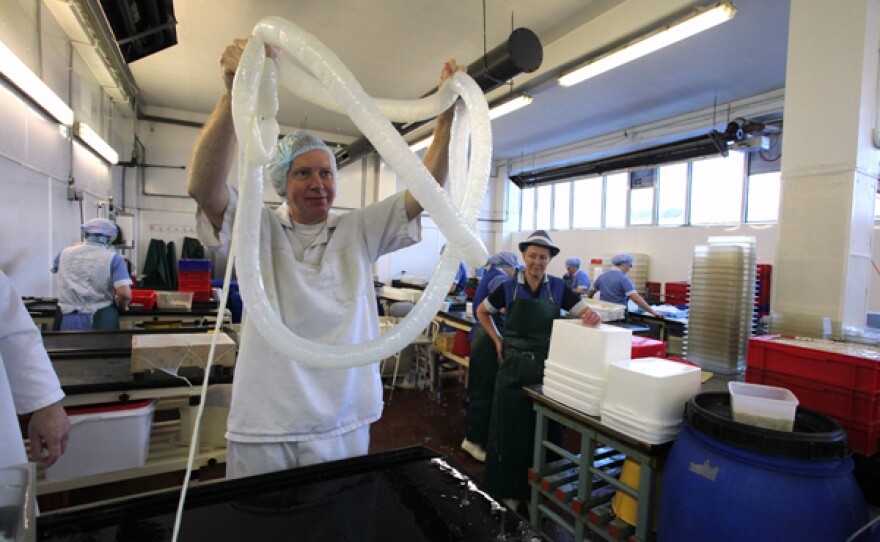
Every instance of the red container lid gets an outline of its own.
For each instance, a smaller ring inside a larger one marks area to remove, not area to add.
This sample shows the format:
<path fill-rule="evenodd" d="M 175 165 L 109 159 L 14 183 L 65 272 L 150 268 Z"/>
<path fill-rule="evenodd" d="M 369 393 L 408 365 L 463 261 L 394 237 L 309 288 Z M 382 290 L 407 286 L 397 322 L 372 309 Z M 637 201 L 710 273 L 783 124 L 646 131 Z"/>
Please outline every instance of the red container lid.
<path fill-rule="evenodd" d="M 80 415 L 100 413 L 118 411 L 135 410 L 144 408 L 150 405 L 156 399 L 146 399 L 144 400 L 123 402 L 111 403 L 103 403 L 99 404 L 65 407 L 66 412 L 70 415 Z"/>

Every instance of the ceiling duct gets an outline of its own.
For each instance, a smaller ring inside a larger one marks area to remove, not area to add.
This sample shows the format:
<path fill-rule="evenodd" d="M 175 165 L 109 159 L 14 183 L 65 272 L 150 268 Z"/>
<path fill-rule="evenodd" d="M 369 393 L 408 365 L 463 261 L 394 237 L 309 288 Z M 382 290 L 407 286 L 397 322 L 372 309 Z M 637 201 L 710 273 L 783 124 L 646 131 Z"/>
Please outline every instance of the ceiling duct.
<path fill-rule="evenodd" d="M 472 63 L 467 68 L 467 72 L 486 94 L 522 73 L 531 73 L 539 68 L 543 59 L 543 49 L 537 34 L 526 28 L 516 28 L 510 35 L 508 39 Z M 361 137 L 350 144 L 336 154 L 338 166 L 342 167 L 373 151 L 374 147 L 367 138 Z M 395 126 L 402 135 L 409 133 L 429 121 L 421 121 Z M 426 96 L 436 91 L 436 87 L 426 94 Z"/>
<path fill-rule="evenodd" d="M 103 10 L 112 30 L 125 61 L 129 63 L 177 44 L 176 26 L 177 22 L 174 15 L 172 0 L 100 0 Z"/>
<path fill-rule="evenodd" d="M 728 156 L 730 144 L 743 140 L 743 131 L 738 123 L 730 122 L 723 133 L 713 129 L 707 134 L 604 158 L 518 173 L 508 178 L 520 188 L 560 181 L 605 174 L 619 171 L 641 169 L 686 161 L 714 155 Z"/>

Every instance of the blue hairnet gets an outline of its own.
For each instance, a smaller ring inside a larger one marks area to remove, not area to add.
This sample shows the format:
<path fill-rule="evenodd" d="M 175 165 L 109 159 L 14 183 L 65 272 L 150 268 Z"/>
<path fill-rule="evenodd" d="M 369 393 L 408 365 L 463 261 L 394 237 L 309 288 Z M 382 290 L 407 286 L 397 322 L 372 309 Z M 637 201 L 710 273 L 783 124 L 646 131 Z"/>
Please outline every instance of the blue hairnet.
<path fill-rule="evenodd" d="M 621 253 L 616 255 L 612 259 L 612 265 L 616 266 L 622 264 L 629 264 L 631 267 L 633 264 L 633 259 L 631 255 L 627 253 Z"/>
<path fill-rule="evenodd" d="M 503 267 L 517 268 L 519 264 L 517 255 L 512 252 L 502 251 L 489 258 L 489 266 L 498 268 Z"/>
<path fill-rule="evenodd" d="M 115 237 L 118 232 L 118 228 L 114 222 L 108 219 L 100 218 L 95 218 L 86 222 L 81 225 L 81 230 L 88 235 L 100 235 L 105 236 L 111 239 Z"/>
<path fill-rule="evenodd" d="M 565 261 L 565 266 L 568 267 L 572 266 L 576 267 L 580 267 L 581 266 L 581 262 L 579 258 L 570 258 Z"/>
<path fill-rule="evenodd" d="M 286 180 L 288 171 L 293 160 L 301 155 L 314 150 L 321 150 L 327 153 L 332 159 L 334 177 L 336 177 L 337 169 L 336 159 L 332 151 L 320 138 L 305 130 L 299 130 L 287 135 L 277 144 L 271 160 L 266 166 L 268 175 L 271 180 L 276 191 L 282 198 L 286 198 Z"/>

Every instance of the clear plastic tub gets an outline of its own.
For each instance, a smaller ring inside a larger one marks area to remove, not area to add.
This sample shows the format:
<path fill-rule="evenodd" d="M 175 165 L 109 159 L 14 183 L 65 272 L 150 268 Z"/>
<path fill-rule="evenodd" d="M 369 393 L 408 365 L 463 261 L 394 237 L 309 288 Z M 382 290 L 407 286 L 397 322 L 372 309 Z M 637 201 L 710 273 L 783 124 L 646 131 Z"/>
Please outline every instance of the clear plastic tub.
<path fill-rule="evenodd" d="M 731 407 L 734 421 L 768 429 L 783 431 L 792 431 L 797 407 L 799 402 L 797 398 L 790 390 L 780 387 L 734 381 L 729 381 L 728 386 L 731 397 Z"/>
<path fill-rule="evenodd" d="M 157 291 L 157 304 L 159 309 L 187 310 L 187 311 L 191 310 L 193 297 L 194 293 L 190 291 L 186 292 L 172 291 Z"/>

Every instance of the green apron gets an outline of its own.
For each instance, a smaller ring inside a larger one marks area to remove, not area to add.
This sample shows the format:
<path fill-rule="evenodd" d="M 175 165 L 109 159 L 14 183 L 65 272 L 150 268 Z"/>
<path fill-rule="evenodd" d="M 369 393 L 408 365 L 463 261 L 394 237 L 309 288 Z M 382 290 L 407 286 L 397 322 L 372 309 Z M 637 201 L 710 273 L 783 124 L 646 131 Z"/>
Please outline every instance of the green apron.
<path fill-rule="evenodd" d="M 468 440 L 485 448 L 487 443 L 496 376 L 498 368 L 498 357 L 495 344 L 482 326 L 477 325 L 471 345 L 468 373 L 466 436 Z M 503 328 L 501 324 L 501 318 L 496 318 L 492 316 L 500 333 Z"/>
<path fill-rule="evenodd" d="M 93 314 L 92 321 L 92 328 L 95 330 L 119 330 L 119 313 L 117 307 L 113 304 L 111 304 L 98 310 Z"/>
<path fill-rule="evenodd" d="M 542 384 L 544 363 L 548 353 L 553 320 L 559 316 L 560 308 L 551 298 L 516 299 L 516 292 L 508 310 L 503 341 L 503 363 L 498 369 L 491 415 L 485 474 L 485 486 L 494 497 L 525 500 L 531 496 L 526 473 L 533 463 L 535 415 L 531 401 L 522 389 L 525 385 Z"/>

